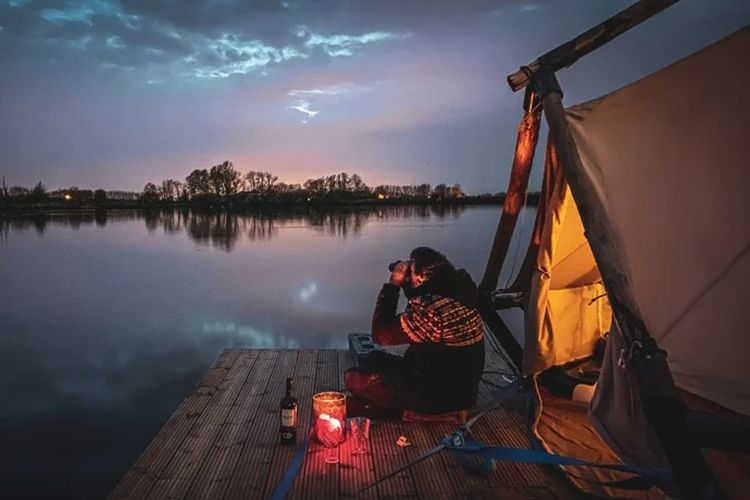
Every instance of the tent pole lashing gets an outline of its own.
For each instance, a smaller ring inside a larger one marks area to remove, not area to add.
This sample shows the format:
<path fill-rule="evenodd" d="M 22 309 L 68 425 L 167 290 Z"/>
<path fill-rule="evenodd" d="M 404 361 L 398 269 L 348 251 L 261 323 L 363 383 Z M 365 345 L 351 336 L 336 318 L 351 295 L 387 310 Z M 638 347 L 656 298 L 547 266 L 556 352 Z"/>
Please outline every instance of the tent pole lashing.
<path fill-rule="evenodd" d="M 507 77 L 508 84 L 514 92 L 519 90 L 529 85 L 533 74 L 545 67 L 554 72 L 558 70 L 569 66 L 585 55 L 591 52 L 658 13 L 674 4 L 680 0 L 640 0 L 601 23 L 563 44 L 551 50 Z"/>

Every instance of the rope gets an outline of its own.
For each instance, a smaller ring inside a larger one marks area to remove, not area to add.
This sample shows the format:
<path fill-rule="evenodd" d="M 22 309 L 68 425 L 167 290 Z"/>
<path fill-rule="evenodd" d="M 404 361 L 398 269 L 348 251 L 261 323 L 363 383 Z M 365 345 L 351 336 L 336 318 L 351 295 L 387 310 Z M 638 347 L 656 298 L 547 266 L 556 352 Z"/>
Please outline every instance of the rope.
<path fill-rule="evenodd" d="M 514 363 L 510 359 L 502 347 L 495 344 L 496 340 L 493 334 L 488 334 L 486 325 L 483 322 L 484 333 L 485 333 L 484 337 L 488 340 L 487 342 L 490 346 L 493 351 L 502 359 L 506 366 L 512 370 L 510 374 L 514 378 L 519 378 L 519 371 L 520 367 L 516 367 Z"/>
<path fill-rule="evenodd" d="M 528 189 L 524 195 L 524 199 L 519 220 L 517 226 L 520 230 L 516 234 L 514 249 L 511 261 L 511 268 L 506 280 L 505 286 L 502 288 L 507 290 L 510 286 L 516 271 L 518 256 L 520 249 L 521 233 L 523 229 L 526 216 L 526 212 L 528 196 Z"/>

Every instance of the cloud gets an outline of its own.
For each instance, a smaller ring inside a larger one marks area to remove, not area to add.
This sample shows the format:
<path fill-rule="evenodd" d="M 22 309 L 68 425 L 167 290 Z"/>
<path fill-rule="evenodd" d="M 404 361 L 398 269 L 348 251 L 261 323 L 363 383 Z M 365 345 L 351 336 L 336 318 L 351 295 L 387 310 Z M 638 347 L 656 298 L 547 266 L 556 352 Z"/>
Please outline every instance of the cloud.
<path fill-rule="evenodd" d="M 371 87 L 363 86 L 350 83 L 342 83 L 316 88 L 293 90 L 287 94 L 292 97 L 301 96 L 329 96 L 340 95 L 355 92 L 362 92 L 371 90 Z"/>
<path fill-rule="evenodd" d="M 312 49 L 322 49 L 329 57 L 352 56 L 356 52 L 362 49 L 364 45 L 377 42 L 403 40 L 412 36 L 408 33 L 396 33 L 380 31 L 375 31 L 356 36 L 340 34 L 326 36 L 310 32 L 306 27 L 297 27 L 296 34 L 299 38 L 308 37 L 304 43 L 305 47 Z"/>
<path fill-rule="evenodd" d="M 114 35 L 107 38 L 106 43 L 107 47 L 114 49 L 122 49 L 126 48 L 126 45 L 125 45 L 120 37 L 116 35 Z"/>
<path fill-rule="evenodd" d="M 319 111 L 310 109 L 311 104 L 312 103 L 304 99 L 299 99 L 289 106 L 289 109 L 295 110 L 300 112 L 304 114 L 309 118 L 313 118 L 320 113 Z M 307 119 L 302 122 L 307 124 Z"/>
<path fill-rule="evenodd" d="M 299 300 L 305 303 L 309 302 L 318 292 L 318 285 L 314 282 L 310 282 L 299 289 L 298 296 Z"/>
<path fill-rule="evenodd" d="M 297 89 L 289 91 L 287 95 L 297 99 L 293 101 L 289 108 L 300 112 L 307 116 L 301 123 L 308 123 L 308 120 L 318 115 L 320 111 L 319 109 L 314 110 L 311 108 L 315 103 L 317 108 L 323 100 L 333 98 L 337 99 L 344 95 L 370 91 L 373 88 L 346 82 L 320 87 L 302 89 Z M 318 102 L 313 103 L 310 99 Z"/>
<path fill-rule="evenodd" d="M 356 34 L 341 34 L 328 18 L 296 1 L 290 0 L 283 5 L 277 0 L 249 4 L 235 0 L 221 0 L 221 9 L 216 0 L 197 0 L 177 9 L 167 4 L 150 0 L 90 0 L 40 1 L 10 0 L 0 4 L 0 12 L 3 16 L 2 31 L 5 52 L 28 48 L 50 61 L 61 60 L 71 57 L 90 67 L 99 68 L 104 64 L 132 67 L 145 73 L 144 78 L 157 78 L 165 81 L 207 79 L 226 79 L 236 75 L 269 76 L 268 67 L 311 58 L 315 62 L 330 58 L 348 57 L 363 53 L 367 46 L 407 39 L 410 35 L 399 29 L 378 29 L 370 23 L 354 19 L 341 21 Z M 336 8 L 336 1 L 325 0 L 327 7 Z M 307 18 L 312 29 L 299 22 Z"/>
<path fill-rule="evenodd" d="M 93 25 L 92 18 L 96 15 L 110 16 L 115 15 L 120 11 L 119 6 L 102 0 L 96 0 L 94 1 L 68 1 L 64 9 L 46 8 L 40 11 L 40 17 L 52 23 L 59 24 L 70 22 L 79 22 L 89 25 Z"/>
<path fill-rule="evenodd" d="M 198 61 L 204 60 L 203 64 L 198 64 L 194 69 L 194 75 L 199 78 L 225 78 L 237 74 L 247 74 L 273 63 L 277 63 L 308 57 L 293 47 L 289 46 L 279 48 L 268 45 L 257 39 L 242 40 L 239 36 L 232 34 L 226 34 L 217 40 L 209 41 L 207 49 L 201 54 L 194 55 L 194 59 Z"/>
<path fill-rule="evenodd" d="M 542 9 L 542 8 L 539 4 L 533 3 L 522 2 L 518 4 L 510 4 L 504 5 L 500 7 L 495 8 L 490 11 L 490 15 L 495 16 L 510 14 L 515 12 L 522 13 L 528 13 L 538 11 Z"/>

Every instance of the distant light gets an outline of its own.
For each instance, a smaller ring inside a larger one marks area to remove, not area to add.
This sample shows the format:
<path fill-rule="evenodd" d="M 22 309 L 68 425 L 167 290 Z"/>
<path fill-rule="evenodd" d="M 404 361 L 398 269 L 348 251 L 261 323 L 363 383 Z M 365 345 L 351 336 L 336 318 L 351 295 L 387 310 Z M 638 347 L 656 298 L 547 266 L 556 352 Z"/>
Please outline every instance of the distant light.
<path fill-rule="evenodd" d="M 379 193 L 377 196 L 377 198 L 381 200 L 385 199 L 385 195 L 383 193 Z"/>
<path fill-rule="evenodd" d="M 69 194 L 65 194 L 64 197 L 65 200 L 68 201 L 72 200 L 72 195 Z"/>

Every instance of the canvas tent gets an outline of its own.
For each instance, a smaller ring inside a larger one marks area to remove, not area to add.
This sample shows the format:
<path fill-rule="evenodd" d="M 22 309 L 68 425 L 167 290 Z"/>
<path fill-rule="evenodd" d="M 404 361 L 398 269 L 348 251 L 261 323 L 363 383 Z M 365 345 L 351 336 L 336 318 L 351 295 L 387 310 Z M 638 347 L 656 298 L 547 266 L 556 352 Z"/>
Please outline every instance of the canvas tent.
<path fill-rule="evenodd" d="M 546 451 L 601 462 L 621 461 L 648 467 L 671 466 L 683 495 L 710 496 L 715 475 L 728 493 L 745 479 L 724 469 L 708 472 L 700 446 L 681 425 L 692 418 L 684 402 L 743 426 L 743 417 L 750 416 L 750 377 L 745 365 L 750 356 L 750 344 L 743 312 L 750 310 L 750 222 L 750 170 L 744 155 L 750 123 L 750 103 L 744 93 L 750 88 L 750 69 L 743 62 L 750 51 L 749 26 L 698 52 L 613 93 L 563 110 L 553 68 L 536 62 L 523 70 L 522 77 L 530 85 L 504 211 L 482 285 L 486 292 L 496 285 L 499 272 L 531 167 L 540 113 L 544 112 L 550 128 L 542 192 L 529 252 L 512 290 L 523 295 L 525 334 L 521 363 L 524 374 L 535 381 L 537 405 L 533 431 Z M 592 403 L 569 401 L 551 394 L 538 377 L 549 369 L 590 357 L 602 341 L 606 346 Z M 631 493 L 592 484 L 622 477 L 610 471 L 586 468 L 573 483 L 594 494 L 661 497 L 661 490 Z M 517 349 L 505 335 L 509 353 Z"/>

